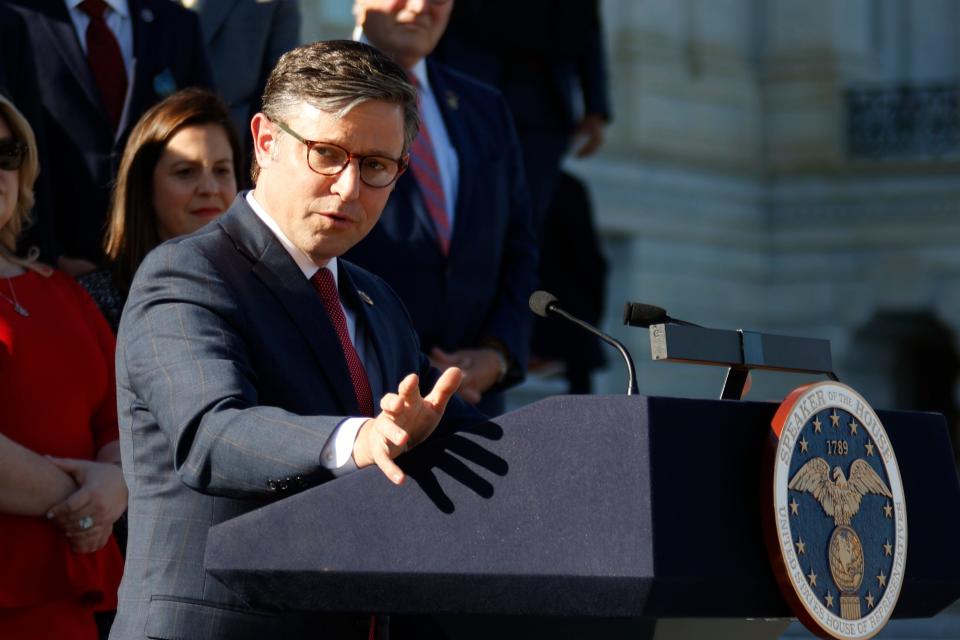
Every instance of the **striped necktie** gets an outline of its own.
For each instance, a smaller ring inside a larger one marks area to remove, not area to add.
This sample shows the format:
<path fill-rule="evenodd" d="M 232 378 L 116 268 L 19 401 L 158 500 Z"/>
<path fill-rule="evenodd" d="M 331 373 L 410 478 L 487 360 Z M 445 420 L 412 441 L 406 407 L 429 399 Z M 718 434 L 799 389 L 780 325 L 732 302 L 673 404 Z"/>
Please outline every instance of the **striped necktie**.
<path fill-rule="evenodd" d="M 412 146 L 410 154 L 412 171 L 417 183 L 425 206 L 434 224 L 437 239 L 443 254 L 448 255 L 452 229 L 446 207 L 446 200 L 443 189 L 434 145 L 425 121 L 421 116 L 419 133 Z M 418 92 L 418 103 L 421 93 L 421 86 L 412 73 L 409 77 Z"/>

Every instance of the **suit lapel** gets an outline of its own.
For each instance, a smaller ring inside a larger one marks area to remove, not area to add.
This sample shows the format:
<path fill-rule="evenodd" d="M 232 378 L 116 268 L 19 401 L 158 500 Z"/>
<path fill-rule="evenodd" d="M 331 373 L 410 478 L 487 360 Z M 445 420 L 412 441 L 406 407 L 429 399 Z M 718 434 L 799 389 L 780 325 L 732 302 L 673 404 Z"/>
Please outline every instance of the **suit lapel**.
<path fill-rule="evenodd" d="M 83 94 L 101 115 L 104 123 L 112 130 L 112 125 L 109 121 L 104 108 L 94 79 L 73 23 L 68 11 L 62 0 L 47 0 L 43 2 L 44 8 L 40 10 L 48 17 L 44 22 L 50 41 L 57 52 L 63 59 L 82 90 Z"/>
<path fill-rule="evenodd" d="M 197 10 L 201 17 L 201 25 L 204 41 L 207 44 L 211 43 L 214 39 L 216 35 L 225 22 L 228 15 L 233 11 L 239 0 L 200 0 Z"/>
<path fill-rule="evenodd" d="M 157 14 L 151 5 L 151 0 L 129 0 L 129 9 L 133 34 L 134 60 L 133 78 L 124 120 L 117 131 L 122 131 L 131 127 L 135 123 L 129 121 L 129 113 L 143 113 L 149 104 L 154 103 L 152 85 L 154 79 L 150 77 L 152 66 L 149 62 L 153 59 L 160 47 L 160 43 L 156 42 L 157 31 L 156 26 Z"/>
<path fill-rule="evenodd" d="M 285 249 L 249 207 L 242 194 L 237 197 L 231 209 L 217 221 L 232 239 L 236 247 L 253 260 L 252 273 L 261 280 L 285 311 L 312 349 L 320 368 L 341 404 L 345 415 L 359 415 L 359 409 L 340 342 L 318 294 Z M 278 332 L 284 331 L 284 327 L 277 327 Z"/>
<path fill-rule="evenodd" d="M 440 111 L 451 143 L 457 153 L 459 168 L 457 199 L 457 214 L 454 218 L 454 225 L 451 238 L 451 249 L 463 233 L 464 223 L 460 212 L 466 210 L 466 204 L 471 196 L 474 184 L 473 178 L 478 170 L 476 154 L 471 152 L 471 143 L 469 134 L 460 111 L 463 107 L 459 94 L 448 82 L 448 76 L 444 70 L 427 58 L 427 68 L 431 86 Z"/>
<path fill-rule="evenodd" d="M 347 301 L 355 315 L 358 325 L 365 327 L 366 340 L 373 346 L 378 365 L 380 383 L 379 388 L 383 393 L 395 391 L 399 373 L 390 369 L 391 364 L 397 361 L 394 352 L 394 342 L 384 338 L 394 334 L 395 330 L 381 312 L 382 306 L 378 306 L 376 296 L 377 292 L 358 289 L 356 282 L 356 267 L 346 260 L 338 259 L 339 287 L 341 294 Z M 379 400 L 375 392 L 374 399 L 374 414 L 379 411 Z M 371 388 L 375 391 L 378 387 L 371 384 Z"/>

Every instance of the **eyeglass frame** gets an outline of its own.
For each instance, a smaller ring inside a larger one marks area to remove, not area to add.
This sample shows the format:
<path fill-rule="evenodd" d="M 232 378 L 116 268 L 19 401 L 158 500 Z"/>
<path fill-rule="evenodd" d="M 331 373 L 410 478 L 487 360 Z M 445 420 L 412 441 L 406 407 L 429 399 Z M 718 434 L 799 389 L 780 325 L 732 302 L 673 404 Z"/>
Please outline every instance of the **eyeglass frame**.
<path fill-rule="evenodd" d="M 303 144 L 307 148 L 306 163 L 308 168 L 316 174 L 328 177 L 338 176 L 348 167 L 354 158 L 358 160 L 358 177 L 364 185 L 374 189 L 385 188 L 393 184 L 408 167 L 409 163 L 409 156 L 407 155 L 398 159 L 378 154 L 360 155 L 352 152 L 337 144 L 325 141 L 308 140 L 294 131 L 282 121 L 276 120 L 274 123 L 282 130 Z M 346 160 L 339 170 L 330 174 L 322 173 L 313 168 L 309 161 L 310 152 L 315 145 L 326 145 L 340 150 L 346 154 Z M 368 158 L 378 158 L 392 161 L 397 164 L 398 170 L 395 176 L 386 185 L 372 185 L 363 179 L 362 170 L 363 161 Z"/>
<path fill-rule="evenodd" d="M 17 171 L 22 167 L 27 155 L 27 146 L 25 142 L 12 138 L 0 139 L 0 170 L 13 171 Z M 4 158 L 13 158 L 13 166 L 8 167 L 4 167 Z"/>

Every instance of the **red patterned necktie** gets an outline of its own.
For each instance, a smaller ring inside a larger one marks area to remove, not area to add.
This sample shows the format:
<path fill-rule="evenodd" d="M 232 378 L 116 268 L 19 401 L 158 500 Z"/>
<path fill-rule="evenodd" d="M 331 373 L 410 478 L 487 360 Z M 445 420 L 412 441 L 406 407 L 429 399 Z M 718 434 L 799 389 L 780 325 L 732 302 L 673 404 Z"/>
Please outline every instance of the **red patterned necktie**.
<path fill-rule="evenodd" d="M 355 394 L 361 414 L 365 416 L 373 416 L 373 402 L 371 390 L 365 369 L 350 339 L 344 312 L 339 300 L 338 290 L 334 281 L 332 272 L 326 268 L 320 268 L 310 280 L 319 293 L 341 345 Z"/>
<path fill-rule="evenodd" d="M 107 6 L 104 0 L 84 0 L 78 6 L 90 18 L 86 31 L 87 58 L 109 118 L 115 131 L 119 125 L 127 92 L 127 76 L 122 55 L 117 39 L 106 23 L 104 16 Z"/>
<path fill-rule="evenodd" d="M 410 154 L 412 171 L 420 189 L 424 203 L 430 216 L 433 221 L 438 241 L 444 255 L 448 254 L 451 235 L 450 221 L 446 208 L 446 201 L 443 189 L 434 145 L 426 125 L 426 121 L 421 117 L 419 133 L 412 146 Z M 408 76 L 418 92 L 418 103 L 420 94 L 420 84 L 412 74 Z"/>

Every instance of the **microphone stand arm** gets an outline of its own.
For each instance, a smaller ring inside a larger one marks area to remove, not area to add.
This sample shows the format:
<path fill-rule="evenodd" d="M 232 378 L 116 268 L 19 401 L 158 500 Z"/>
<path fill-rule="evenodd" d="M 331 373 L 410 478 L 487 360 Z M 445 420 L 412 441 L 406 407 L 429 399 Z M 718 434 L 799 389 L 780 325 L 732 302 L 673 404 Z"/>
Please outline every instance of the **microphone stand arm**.
<path fill-rule="evenodd" d="M 636 380 L 636 375 L 635 366 L 631 356 L 621 342 L 603 333 L 598 331 L 591 325 L 568 313 L 562 309 L 556 306 L 550 306 L 548 311 L 562 317 L 593 334 L 605 342 L 618 350 L 626 363 L 628 375 L 628 387 L 626 393 L 628 395 L 638 395 L 638 390 Z"/>

